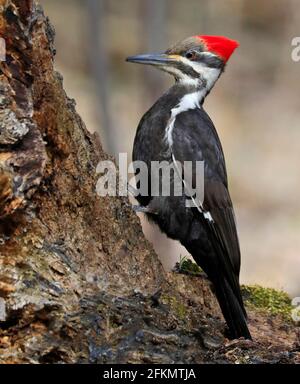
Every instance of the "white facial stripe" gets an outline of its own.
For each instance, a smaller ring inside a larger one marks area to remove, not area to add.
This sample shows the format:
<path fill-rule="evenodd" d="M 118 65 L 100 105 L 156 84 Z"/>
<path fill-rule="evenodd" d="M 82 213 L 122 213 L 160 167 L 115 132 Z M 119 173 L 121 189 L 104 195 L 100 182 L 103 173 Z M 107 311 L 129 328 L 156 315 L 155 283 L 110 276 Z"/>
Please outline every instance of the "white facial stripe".
<path fill-rule="evenodd" d="M 172 67 L 163 66 L 162 69 L 167 72 L 176 77 L 180 82 L 185 82 L 183 83 L 197 86 L 199 82 L 199 79 L 195 79 L 191 78 L 180 70 L 178 68 Z"/>
<path fill-rule="evenodd" d="M 202 63 L 195 62 L 191 61 L 186 58 L 182 57 L 180 60 L 186 65 L 192 67 L 195 72 L 196 72 L 206 81 L 207 85 L 206 88 L 208 92 L 213 86 L 218 78 L 220 74 L 220 69 L 214 68 L 209 67 Z"/>
<path fill-rule="evenodd" d="M 220 74 L 220 69 L 214 68 L 209 67 L 202 63 L 194 62 L 184 57 L 181 57 L 180 60 L 186 65 L 191 67 L 197 73 L 198 73 L 201 78 L 206 81 L 206 90 L 209 91 L 213 86 L 217 80 Z M 199 83 L 199 79 L 190 77 L 179 69 L 171 66 L 163 66 L 162 69 L 167 72 L 176 77 L 181 83 L 193 85 L 197 86 Z M 202 52 L 208 56 L 215 56 L 209 52 Z"/>

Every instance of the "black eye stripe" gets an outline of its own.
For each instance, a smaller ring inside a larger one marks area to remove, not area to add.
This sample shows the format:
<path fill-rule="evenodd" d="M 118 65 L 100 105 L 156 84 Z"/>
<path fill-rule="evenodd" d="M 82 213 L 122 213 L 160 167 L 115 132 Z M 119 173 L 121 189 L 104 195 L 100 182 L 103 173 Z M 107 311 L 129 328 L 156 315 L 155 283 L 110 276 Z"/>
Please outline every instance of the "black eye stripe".
<path fill-rule="evenodd" d="M 222 60 L 216 56 L 201 55 L 199 52 L 199 57 L 194 60 L 192 60 L 196 63 L 201 63 L 210 68 L 222 69 L 224 66 L 224 64 Z M 190 78 L 194 78 L 196 79 L 200 77 L 200 74 L 189 65 L 183 62 L 177 61 L 174 66 L 182 73 L 190 77 Z"/>
<path fill-rule="evenodd" d="M 224 65 L 224 64 L 223 60 L 216 56 L 201 55 L 201 57 L 199 57 L 199 62 L 203 63 L 207 66 L 213 68 L 218 68 L 218 69 L 223 67 Z"/>
<path fill-rule="evenodd" d="M 186 64 L 182 62 L 177 62 L 176 64 L 176 68 L 181 72 L 187 75 L 192 78 L 199 78 L 199 73 L 194 70 L 193 68 Z"/>
<path fill-rule="evenodd" d="M 194 56 L 193 61 L 205 64 L 207 67 L 214 68 L 222 68 L 224 65 L 224 63 L 222 59 L 221 59 L 217 56 L 213 55 L 209 55 L 205 52 L 193 50 L 194 51 L 189 51 L 182 55 L 183 57 L 187 57 L 187 53 L 194 53 Z"/>

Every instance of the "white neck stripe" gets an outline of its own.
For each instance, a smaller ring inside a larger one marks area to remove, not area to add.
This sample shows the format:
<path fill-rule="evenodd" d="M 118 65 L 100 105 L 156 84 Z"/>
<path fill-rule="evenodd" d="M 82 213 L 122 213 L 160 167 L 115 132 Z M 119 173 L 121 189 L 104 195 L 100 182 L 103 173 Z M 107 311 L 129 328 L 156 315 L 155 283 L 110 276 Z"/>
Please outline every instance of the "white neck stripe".
<path fill-rule="evenodd" d="M 166 136 L 165 136 L 169 146 L 171 148 L 173 144 L 173 140 L 172 135 L 175 123 L 176 117 L 176 116 L 185 111 L 193 109 L 200 108 L 200 103 L 205 96 L 206 92 L 205 88 L 202 89 L 195 92 L 189 93 L 183 96 L 180 101 L 175 107 L 171 109 L 171 116 L 168 122 L 166 129 Z"/>
<path fill-rule="evenodd" d="M 172 135 L 177 115 L 188 110 L 199 108 L 202 101 L 214 85 L 220 75 L 221 70 L 217 68 L 211 68 L 202 63 L 193 62 L 182 56 L 181 60 L 184 64 L 193 68 L 193 70 L 199 74 L 199 78 L 192 78 L 177 68 L 171 67 L 163 67 L 162 69 L 176 77 L 181 84 L 195 87 L 195 91 L 184 95 L 176 106 L 171 109 L 171 116 L 167 125 L 165 138 L 170 148 L 172 147 L 173 143 Z"/>

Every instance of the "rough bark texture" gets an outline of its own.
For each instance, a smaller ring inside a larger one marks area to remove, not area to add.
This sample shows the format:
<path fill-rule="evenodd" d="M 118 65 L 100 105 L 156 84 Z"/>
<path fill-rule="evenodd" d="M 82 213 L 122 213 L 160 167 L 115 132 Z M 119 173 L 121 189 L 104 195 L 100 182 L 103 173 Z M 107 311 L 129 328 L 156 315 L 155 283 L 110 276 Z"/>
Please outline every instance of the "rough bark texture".
<path fill-rule="evenodd" d="M 139 221 L 126 198 L 98 198 L 95 192 L 97 179 L 96 166 L 100 160 L 108 159 L 97 137 L 89 133 L 75 110 L 75 102 L 67 97 L 63 89 L 62 78 L 53 68 L 53 29 L 39 6 L 33 0 L 0 0 L 0 36 L 5 37 L 7 48 L 6 62 L 0 64 L 0 363 L 28 362 L 52 363 L 57 362 L 158 362 L 299 362 L 299 342 L 295 326 L 284 323 L 281 318 L 250 312 L 250 326 L 256 341 L 250 342 L 241 340 L 230 342 L 224 338 L 224 324 L 206 278 L 164 272 L 155 252 L 143 236 Z"/>

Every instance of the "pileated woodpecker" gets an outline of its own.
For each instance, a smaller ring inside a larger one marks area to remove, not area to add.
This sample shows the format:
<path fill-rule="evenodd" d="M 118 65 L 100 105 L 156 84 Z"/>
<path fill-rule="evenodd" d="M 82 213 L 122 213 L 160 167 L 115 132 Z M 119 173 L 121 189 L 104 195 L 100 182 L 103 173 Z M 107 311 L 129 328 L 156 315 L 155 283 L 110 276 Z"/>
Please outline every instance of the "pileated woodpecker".
<path fill-rule="evenodd" d="M 236 41 L 220 36 L 199 35 L 188 38 L 178 43 L 162 54 L 147 54 L 128 57 L 129 62 L 152 65 L 174 76 L 175 84 L 162 96 L 154 104 L 141 120 L 136 133 L 133 151 L 133 161 L 144 161 L 150 168 L 153 161 L 164 161 L 182 164 L 186 161 L 204 161 L 204 202 L 193 208 L 186 207 L 186 196 L 164 196 L 138 195 L 137 199 L 150 220 L 156 223 L 164 233 L 171 238 L 179 240 L 191 254 L 196 262 L 204 271 L 213 284 L 214 290 L 223 314 L 228 326 L 231 338 L 243 337 L 251 339 L 247 324 L 247 316 L 242 299 L 239 282 L 240 264 L 240 250 L 233 207 L 228 188 L 227 176 L 223 151 L 217 132 L 212 121 L 203 108 L 203 102 L 223 71 L 230 56 L 238 45 Z M 183 175 L 182 184 L 186 182 Z"/>

